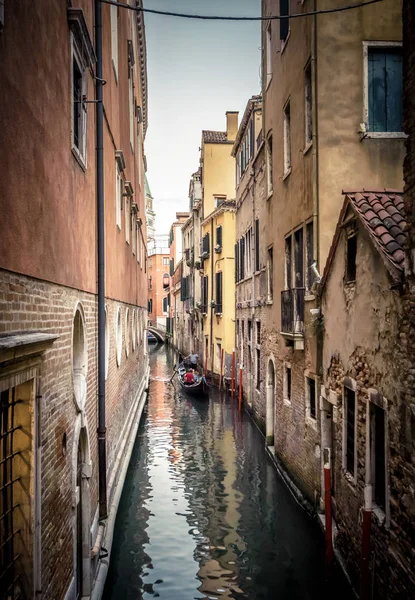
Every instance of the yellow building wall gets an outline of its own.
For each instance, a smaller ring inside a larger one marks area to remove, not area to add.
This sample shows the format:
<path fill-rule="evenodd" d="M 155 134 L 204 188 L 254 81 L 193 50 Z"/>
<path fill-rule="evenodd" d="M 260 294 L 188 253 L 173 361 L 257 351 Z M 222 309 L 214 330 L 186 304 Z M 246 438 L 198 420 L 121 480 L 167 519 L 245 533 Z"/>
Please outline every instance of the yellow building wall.
<path fill-rule="evenodd" d="M 208 338 L 208 369 L 217 374 L 220 374 L 220 356 L 217 345 L 218 343 L 225 352 L 224 367 L 225 372 L 225 363 L 230 366 L 230 358 L 235 345 L 235 290 L 234 271 L 235 267 L 234 256 L 234 249 L 236 241 L 236 212 L 227 211 L 213 216 L 211 220 L 204 224 L 202 230 L 204 235 L 209 232 L 211 240 L 211 252 L 209 258 L 204 261 L 204 274 L 208 276 L 208 311 L 205 318 L 204 333 L 205 338 L 204 347 L 206 349 L 206 338 Z M 210 305 L 211 299 L 215 300 L 216 295 L 215 284 L 215 274 L 222 270 L 222 316 L 216 315 Z M 216 254 L 213 250 L 216 243 L 216 228 L 222 224 L 222 253 Z"/>
<path fill-rule="evenodd" d="M 205 218 L 215 210 L 214 203 L 214 197 L 218 195 L 224 195 L 229 199 L 235 199 L 235 160 L 230 154 L 234 143 L 226 143 L 218 144 L 209 143 L 203 145 L 203 218 Z"/>

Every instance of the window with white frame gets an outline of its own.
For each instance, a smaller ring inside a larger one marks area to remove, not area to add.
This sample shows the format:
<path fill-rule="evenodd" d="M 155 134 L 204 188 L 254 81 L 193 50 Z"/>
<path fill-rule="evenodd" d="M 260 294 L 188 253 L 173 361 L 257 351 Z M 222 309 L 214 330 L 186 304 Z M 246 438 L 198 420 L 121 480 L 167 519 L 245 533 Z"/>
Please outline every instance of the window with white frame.
<path fill-rule="evenodd" d="M 272 135 L 269 135 L 266 141 L 266 156 L 267 178 L 267 191 L 268 197 L 273 191 L 273 144 Z"/>
<path fill-rule="evenodd" d="M 116 81 L 118 81 L 118 7 L 111 4 L 110 9 L 111 33 L 111 50 L 112 62 L 114 70 Z"/>
<path fill-rule="evenodd" d="M 403 133 L 403 102 L 402 47 L 400 42 L 364 42 L 364 70 L 365 74 L 364 89 L 365 93 L 364 110 L 364 119 L 367 135 L 374 137 L 392 137 Z"/>
<path fill-rule="evenodd" d="M 133 68 L 135 60 L 134 57 L 134 51 L 133 47 L 132 40 L 128 40 L 128 68 L 129 90 L 129 117 L 130 137 L 130 141 L 131 147 L 134 151 L 134 127 L 135 111 L 134 88 L 134 72 Z"/>
<path fill-rule="evenodd" d="M 163 266 L 169 266 L 169 257 L 163 257 Z"/>
<path fill-rule="evenodd" d="M 87 95 L 87 76 L 86 66 L 73 33 L 71 36 L 71 58 L 72 62 L 71 66 L 72 80 L 72 151 L 85 167 L 86 165 L 86 148 L 87 126 L 87 105 L 84 101 Z"/>
<path fill-rule="evenodd" d="M 305 149 L 311 144 L 312 140 L 312 76 L 312 71 L 311 62 L 309 62 L 306 67 L 304 73 L 304 89 L 305 111 Z"/>
<path fill-rule="evenodd" d="M 124 213 L 125 221 L 125 233 L 126 243 L 130 244 L 130 238 L 131 218 L 130 201 L 130 197 L 126 195 L 125 200 L 125 215 Z"/>
<path fill-rule="evenodd" d="M 284 108 L 284 143 L 284 176 L 288 175 L 291 171 L 291 118 L 290 101 L 288 101 Z"/>
<path fill-rule="evenodd" d="M 214 207 L 217 208 L 225 201 L 226 201 L 227 196 L 225 195 L 215 195 L 214 198 Z"/>
<path fill-rule="evenodd" d="M 120 169 L 118 163 L 116 165 L 116 225 L 121 231 L 122 202 L 123 194 L 123 183 Z"/>
<path fill-rule="evenodd" d="M 268 88 L 272 78 L 272 32 L 271 23 L 267 26 L 266 35 L 266 88 Z"/>
<path fill-rule="evenodd" d="M 137 233 L 136 229 L 137 229 L 136 217 L 134 213 L 132 213 L 131 216 L 131 226 L 132 246 L 132 252 L 134 256 L 136 255 L 137 251 Z"/>
<path fill-rule="evenodd" d="M 357 410 L 356 387 L 355 382 L 346 377 L 343 389 L 343 468 L 354 480 L 356 476 L 357 458 L 357 439 L 356 435 L 357 423 Z"/>

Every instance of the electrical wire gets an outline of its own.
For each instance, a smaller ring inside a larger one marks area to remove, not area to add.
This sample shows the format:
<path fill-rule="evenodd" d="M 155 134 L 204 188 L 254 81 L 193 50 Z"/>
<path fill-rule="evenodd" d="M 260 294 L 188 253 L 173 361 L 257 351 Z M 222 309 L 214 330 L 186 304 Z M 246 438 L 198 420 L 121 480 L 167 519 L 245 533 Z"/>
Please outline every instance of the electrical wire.
<path fill-rule="evenodd" d="M 114 0 L 99 0 L 103 3 L 108 4 L 137 12 L 191 19 L 222 21 L 260 21 L 279 20 L 334 13 L 346 11 L 382 2 L 384 0 L 370 0 L 340 7 L 287 15 L 276 15 L 253 17 L 219 16 L 203 15 L 180 13 L 151 9 L 140 7 L 136 7 L 121 3 Z"/>

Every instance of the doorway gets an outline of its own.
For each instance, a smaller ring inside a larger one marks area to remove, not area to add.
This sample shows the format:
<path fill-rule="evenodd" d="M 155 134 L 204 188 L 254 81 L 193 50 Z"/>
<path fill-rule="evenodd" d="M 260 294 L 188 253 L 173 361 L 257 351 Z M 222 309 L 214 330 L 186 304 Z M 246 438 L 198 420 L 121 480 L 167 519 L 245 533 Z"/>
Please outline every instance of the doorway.
<path fill-rule="evenodd" d="M 76 499 L 75 522 L 75 558 L 74 562 L 75 570 L 75 599 L 81 599 L 83 595 L 88 595 L 90 591 L 90 558 L 89 551 L 91 543 L 90 536 L 90 516 L 89 479 L 90 473 L 88 439 L 85 426 L 81 428 L 78 442 L 76 458 L 76 466 L 75 495 Z"/>
<path fill-rule="evenodd" d="M 275 399 L 275 374 L 274 365 L 271 358 L 268 362 L 267 374 L 266 399 L 266 442 L 267 446 L 274 446 L 274 429 Z"/>

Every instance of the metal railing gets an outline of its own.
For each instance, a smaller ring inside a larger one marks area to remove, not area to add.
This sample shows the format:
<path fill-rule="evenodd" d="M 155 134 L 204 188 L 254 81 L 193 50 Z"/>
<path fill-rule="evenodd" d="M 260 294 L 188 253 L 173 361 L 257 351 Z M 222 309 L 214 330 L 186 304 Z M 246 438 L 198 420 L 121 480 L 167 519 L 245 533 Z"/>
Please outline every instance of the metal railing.
<path fill-rule="evenodd" d="M 305 288 L 292 288 L 281 292 L 281 332 L 291 334 L 304 334 L 304 304 Z"/>

